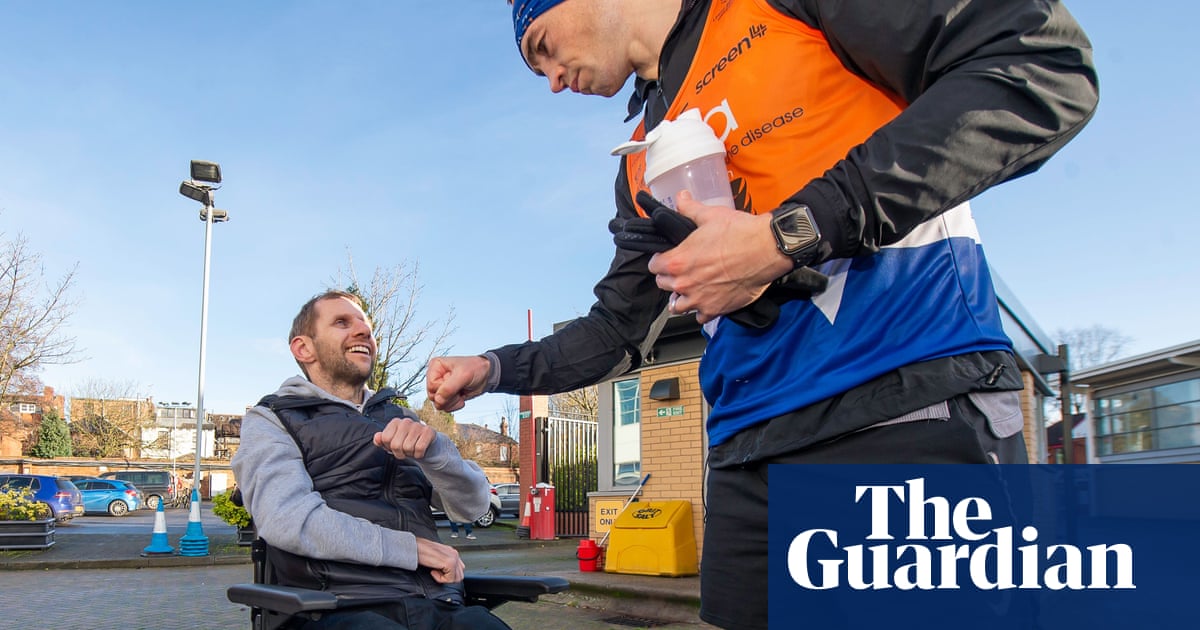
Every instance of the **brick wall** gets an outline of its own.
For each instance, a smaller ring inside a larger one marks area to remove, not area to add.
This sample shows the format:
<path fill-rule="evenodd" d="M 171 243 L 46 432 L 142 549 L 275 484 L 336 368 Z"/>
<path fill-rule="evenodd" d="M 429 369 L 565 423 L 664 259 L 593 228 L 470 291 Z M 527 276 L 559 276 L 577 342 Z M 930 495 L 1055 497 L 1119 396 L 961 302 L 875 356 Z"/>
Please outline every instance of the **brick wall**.
<path fill-rule="evenodd" d="M 66 458 L 59 458 L 48 460 L 33 458 L 0 458 L 0 472 L 61 476 L 76 475 L 97 476 L 101 473 L 130 469 L 135 470 L 171 470 L 170 461 L 157 460 Z M 232 471 L 228 461 L 206 459 L 202 463 L 202 476 L 206 477 L 212 472 L 227 474 L 231 486 L 233 482 Z M 177 461 L 176 472 L 182 476 L 190 475 L 194 468 L 194 459 L 186 461 Z"/>
<path fill-rule="evenodd" d="M 704 461 L 705 455 L 704 436 L 703 401 L 697 371 L 697 361 L 643 370 L 640 374 L 642 422 L 641 455 L 643 475 L 650 472 L 651 476 L 641 495 L 644 500 L 685 500 L 691 503 L 698 558 L 702 554 Z M 672 377 L 680 379 L 680 398 L 673 400 L 651 400 L 649 396 L 653 382 Z M 684 411 L 681 415 L 658 416 L 659 409 L 666 409 L 669 414 L 681 406 Z"/>
<path fill-rule="evenodd" d="M 492 484 L 518 482 L 518 471 L 510 467 L 490 466 L 480 466 Z"/>

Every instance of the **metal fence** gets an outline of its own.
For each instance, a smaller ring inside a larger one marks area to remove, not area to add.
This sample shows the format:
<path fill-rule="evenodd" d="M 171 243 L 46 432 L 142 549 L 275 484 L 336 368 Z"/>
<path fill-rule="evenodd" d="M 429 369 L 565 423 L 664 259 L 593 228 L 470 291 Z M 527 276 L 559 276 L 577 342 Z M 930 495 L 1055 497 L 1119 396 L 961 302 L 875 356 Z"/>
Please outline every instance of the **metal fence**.
<path fill-rule="evenodd" d="M 597 422 L 593 420 L 576 419 L 560 417 L 536 418 L 535 421 L 542 469 L 539 478 L 548 480 L 555 487 L 556 535 L 569 537 L 588 535 L 588 493 L 596 490 L 598 482 L 597 455 Z"/>

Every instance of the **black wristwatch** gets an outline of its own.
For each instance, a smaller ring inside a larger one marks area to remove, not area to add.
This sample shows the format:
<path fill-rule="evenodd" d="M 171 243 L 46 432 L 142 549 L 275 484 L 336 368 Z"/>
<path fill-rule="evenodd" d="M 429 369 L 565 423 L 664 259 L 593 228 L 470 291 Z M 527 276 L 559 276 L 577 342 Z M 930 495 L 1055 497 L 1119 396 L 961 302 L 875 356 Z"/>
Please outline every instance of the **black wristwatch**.
<path fill-rule="evenodd" d="M 806 266 L 816 258 L 821 235 L 810 209 L 805 205 L 797 204 L 783 206 L 772 211 L 771 228 L 779 251 L 793 260 L 794 268 Z"/>

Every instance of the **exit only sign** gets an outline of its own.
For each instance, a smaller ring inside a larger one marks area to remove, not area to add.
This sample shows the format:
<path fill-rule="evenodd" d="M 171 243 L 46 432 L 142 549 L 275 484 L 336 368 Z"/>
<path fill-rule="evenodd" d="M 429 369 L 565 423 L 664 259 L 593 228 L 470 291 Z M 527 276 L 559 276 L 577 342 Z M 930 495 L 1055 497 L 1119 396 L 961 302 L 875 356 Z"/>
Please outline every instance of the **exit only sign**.
<path fill-rule="evenodd" d="M 661 407 L 657 409 L 657 417 L 679 416 L 684 414 L 684 406 L 675 406 L 671 407 Z"/>

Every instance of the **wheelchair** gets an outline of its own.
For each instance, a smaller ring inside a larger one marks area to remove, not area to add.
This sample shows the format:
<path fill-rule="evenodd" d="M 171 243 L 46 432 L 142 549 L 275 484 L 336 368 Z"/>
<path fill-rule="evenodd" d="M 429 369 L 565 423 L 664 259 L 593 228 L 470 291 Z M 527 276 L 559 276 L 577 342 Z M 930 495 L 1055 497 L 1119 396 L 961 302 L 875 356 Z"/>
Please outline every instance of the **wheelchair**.
<path fill-rule="evenodd" d="M 341 598 L 326 591 L 278 585 L 268 557 L 266 541 L 256 537 L 251 547 L 254 583 L 232 584 L 227 590 L 227 597 L 231 602 L 249 606 L 252 630 L 285 630 L 309 619 L 319 619 L 321 614 L 381 602 Z M 569 586 L 568 581 L 560 577 L 526 576 L 469 573 L 464 576 L 465 605 L 480 605 L 490 610 L 509 601 L 536 602 L 541 595 L 564 592 Z"/>

